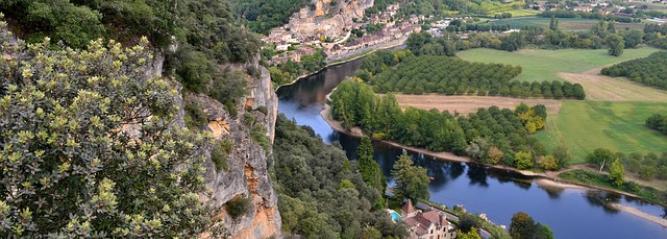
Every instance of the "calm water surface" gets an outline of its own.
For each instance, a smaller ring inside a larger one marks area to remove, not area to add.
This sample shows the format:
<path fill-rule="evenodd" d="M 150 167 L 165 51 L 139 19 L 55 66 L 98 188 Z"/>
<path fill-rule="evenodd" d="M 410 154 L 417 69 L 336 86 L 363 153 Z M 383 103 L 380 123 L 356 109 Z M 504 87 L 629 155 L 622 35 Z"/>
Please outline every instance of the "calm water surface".
<path fill-rule="evenodd" d="M 512 215 L 520 210 L 526 212 L 542 223 L 549 225 L 554 231 L 556 238 L 586 239 L 591 238 L 626 238 L 667 239 L 667 229 L 626 213 L 612 210 L 604 206 L 607 202 L 615 202 L 634 207 L 656 216 L 667 217 L 667 209 L 615 194 L 596 191 L 569 189 L 542 188 L 530 179 L 504 172 L 466 164 L 436 160 L 418 155 L 412 155 L 416 163 L 427 168 L 432 180 L 429 187 L 432 201 L 451 206 L 461 204 L 469 211 L 477 213 L 486 213 L 491 220 L 498 224 L 509 225 Z M 327 94 L 348 76 L 353 74 L 360 65 L 360 60 L 332 67 L 317 74 L 302 80 L 293 85 L 280 88 L 277 92 L 280 98 L 279 111 L 299 124 L 309 126 L 327 143 L 339 144 L 347 153 L 349 158 L 356 158 L 355 152 L 359 142 L 357 138 L 337 133 L 324 121 L 320 115 Z M 377 143 L 375 147 L 375 158 L 380 164 L 391 186 L 393 180 L 389 175 L 394 162 L 401 153 L 400 149 Z"/>

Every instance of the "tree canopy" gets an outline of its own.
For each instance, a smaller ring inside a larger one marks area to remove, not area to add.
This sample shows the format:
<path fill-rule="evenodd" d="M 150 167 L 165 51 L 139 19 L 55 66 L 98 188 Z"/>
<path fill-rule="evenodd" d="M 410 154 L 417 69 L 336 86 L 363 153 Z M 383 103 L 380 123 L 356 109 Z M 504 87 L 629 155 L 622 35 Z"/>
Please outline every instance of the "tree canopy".
<path fill-rule="evenodd" d="M 413 165 L 413 162 L 411 158 L 407 153 L 403 153 L 395 163 L 392 171 L 392 175 L 396 181 L 396 185 L 394 188 L 394 193 L 398 199 L 407 198 L 416 201 L 429 198 L 429 193 L 428 189 L 429 179 L 426 168 Z"/>
<path fill-rule="evenodd" d="M 651 54 L 647 57 L 628 61 L 617 64 L 613 66 L 602 69 L 602 74 L 614 77 L 626 77 L 631 80 L 634 81 L 661 89 L 667 89 L 667 66 L 667 52 L 662 51 Z"/>

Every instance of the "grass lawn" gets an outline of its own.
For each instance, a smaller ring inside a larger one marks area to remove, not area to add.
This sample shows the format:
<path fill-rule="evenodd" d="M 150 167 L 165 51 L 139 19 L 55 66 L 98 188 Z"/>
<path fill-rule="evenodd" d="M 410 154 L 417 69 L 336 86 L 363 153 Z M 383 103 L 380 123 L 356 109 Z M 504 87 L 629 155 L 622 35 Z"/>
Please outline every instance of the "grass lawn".
<path fill-rule="evenodd" d="M 658 49 L 652 48 L 626 49 L 621 57 L 608 56 L 607 49 L 566 49 L 554 50 L 532 49 L 524 49 L 516 52 L 512 52 L 483 48 L 478 48 L 460 52 L 456 55 L 465 60 L 490 63 L 499 63 L 517 65 L 522 66 L 522 72 L 518 78 L 519 80 L 532 81 L 555 80 L 563 80 L 557 76 L 557 72 L 566 72 L 577 73 L 586 71 L 591 69 L 647 56 L 652 53 L 658 51 Z"/>
<path fill-rule="evenodd" d="M 520 28 L 526 26 L 536 26 L 547 27 L 549 26 L 550 18 L 536 17 L 522 17 L 518 18 L 501 19 L 493 23 L 501 25 L 508 24 L 515 28 Z M 569 18 L 559 18 L 559 26 L 561 30 L 570 31 L 580 31 L 589 30 L 595 24 L 597 24 L 599 20 L 593 19 Z M 616 23 L 615 25 L 616 29 L 634 29 L 643 30 L 645 24 L 639 23 Z"/>
<path fill-rule="evenodd" d="M 604 148 L 625 153 L 639 152 L 644 153 L 653 152 L 658 153 L 667 152 L 667 137 L 645 127 L 645 120 L 652 114 L 658 112 L 667 112 L 667 103 L 631 102 L 606 102 L 584 101 L 564 101 L 559 114 L 548 118 L 545 130 L 536 134 L 536 138 L 550 150 L 561 144 L 567 145 L 573 157 L 573 163 L 583 163 L 587 154 L 598 148 Z"/>

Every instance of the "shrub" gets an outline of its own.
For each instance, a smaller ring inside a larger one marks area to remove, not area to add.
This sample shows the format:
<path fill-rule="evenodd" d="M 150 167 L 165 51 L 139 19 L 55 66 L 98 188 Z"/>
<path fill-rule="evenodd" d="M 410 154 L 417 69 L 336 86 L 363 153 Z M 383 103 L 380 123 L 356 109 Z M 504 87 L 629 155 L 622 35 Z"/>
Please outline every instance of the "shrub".
<path fill-rule="evenodd" d="M 225 208 L 227 212 L 232 218 L 236 219 L 250 211 L 252 207 L 252 201 L 250 197 L 243 196 L 239 195 L 229 201 L 225 204 Z"/>

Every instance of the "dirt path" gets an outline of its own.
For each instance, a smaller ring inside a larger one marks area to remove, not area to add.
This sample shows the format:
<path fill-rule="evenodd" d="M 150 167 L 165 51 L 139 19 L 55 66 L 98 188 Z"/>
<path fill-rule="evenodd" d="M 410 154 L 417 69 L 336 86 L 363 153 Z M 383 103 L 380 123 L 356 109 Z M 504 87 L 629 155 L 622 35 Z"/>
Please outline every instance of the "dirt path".
<path fill-rule="evenodd" d="M 660 102 L 667 102 L 667 91 L 660 90 L 639 84 L 623 78 L 613 78 L 599 74 L 601 68 L 596 68 L 580 73 L 569 73 L 563 72 L 559 73 L 560 77 L 570 82 L 581 84 L 584 88 L 587 100 L 602 101 L 637 101 Z"/>
<path fill-rule="evenodd" d="M 541 104 L 546 106 L 548 113 L 555 114 L 559 112 L 561 105 L 560 101 L 551 99 L 533 98 L 528 98 L 524 99 L 518 98 L 490 96 L 450 96 L 430 94 L 426 95 L 416 95 L 396 94 L 396 99 L 401 107 L 413 107 L 428 110 L 434 108 L 440 111 L 446 110 L 453 113 L 467 114 L 476 112 L 480 108 L 487 108 L 493 106 L 501 108 L 513 109 L 517 106 L 522 103 L 533 105 Z"/>

